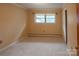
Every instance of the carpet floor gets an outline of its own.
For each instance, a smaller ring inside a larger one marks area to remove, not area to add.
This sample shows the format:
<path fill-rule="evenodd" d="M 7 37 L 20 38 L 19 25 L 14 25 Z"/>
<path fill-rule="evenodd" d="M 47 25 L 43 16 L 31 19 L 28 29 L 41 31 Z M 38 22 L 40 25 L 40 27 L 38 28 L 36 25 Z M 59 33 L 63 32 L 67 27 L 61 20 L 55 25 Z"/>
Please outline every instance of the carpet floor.
<path fill-rule="evenodd" d="M 0 51 L 0 56 L 68 56 L 68 53 L 66 49 L 67 48 L 64 42 L 63 38 L 59 37 L 30 37 L 26 39 L 23 39 L 22 41 L 22 39 L 18 42 L 12 46 L 1 52 Z"/>

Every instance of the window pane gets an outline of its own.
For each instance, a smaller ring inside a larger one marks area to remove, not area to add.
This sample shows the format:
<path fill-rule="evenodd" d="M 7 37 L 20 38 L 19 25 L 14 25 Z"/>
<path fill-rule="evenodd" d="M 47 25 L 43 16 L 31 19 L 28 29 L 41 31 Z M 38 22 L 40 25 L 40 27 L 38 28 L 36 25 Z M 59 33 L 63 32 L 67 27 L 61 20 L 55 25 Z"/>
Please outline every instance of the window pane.
<path fill-rule="evenodd" d="M 48 16 L 47 14 L 46 18 L 55 18 L 55 16 Z"/>
<path fill-rule="evenodd" d="M 55 23 L 55 14 L 46 14 L 46 23 Z"/>
<path fill-rule="evenodd" d="M 43 14 L 36 14 L 36 18 L 44 18 L 46 16 Z"/>
<path fill-rule="evenodd" d="M 38 23 L 44 23 L 45 21 L 45 14 L 36 14 L 35 17 L 35 22 Z"/>
<path fill-rule="evenodd" d="M 34 22 L 39 23 L 44 23 L 45 21 L 45 19 L 36 19 L 36 21 Z"/>
<path fill-rule="evenodd" d="M 46 23 L 55 23 L 55 19 L 53 18 L 48 18 L 47 20 L 46 18 Z"/>

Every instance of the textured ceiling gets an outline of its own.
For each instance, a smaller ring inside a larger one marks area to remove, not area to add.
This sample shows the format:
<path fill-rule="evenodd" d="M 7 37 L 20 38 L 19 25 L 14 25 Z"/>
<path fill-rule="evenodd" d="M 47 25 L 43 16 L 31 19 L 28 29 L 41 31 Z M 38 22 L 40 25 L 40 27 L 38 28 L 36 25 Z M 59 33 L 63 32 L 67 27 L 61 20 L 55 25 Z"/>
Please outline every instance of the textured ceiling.
<path fill-rule="evenodd" d="M 25 8 L 34 8 L 32 9 L 39 8 L 62 8 L 62 5 L 64 4 L 60 3 L 16 3 L 19 5 Z"/>

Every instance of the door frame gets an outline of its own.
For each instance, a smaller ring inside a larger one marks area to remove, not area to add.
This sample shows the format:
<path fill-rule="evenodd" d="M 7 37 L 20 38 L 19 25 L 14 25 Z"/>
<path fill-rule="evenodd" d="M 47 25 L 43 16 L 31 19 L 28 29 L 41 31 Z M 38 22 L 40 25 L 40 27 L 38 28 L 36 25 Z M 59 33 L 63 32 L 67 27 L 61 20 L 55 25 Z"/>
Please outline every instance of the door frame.
<path fill-rule="evenodd" d="M 65 11 L 65 40 L 67 46 L 67 40 L 68 42 L 67 35 L 67 8 Z"/>

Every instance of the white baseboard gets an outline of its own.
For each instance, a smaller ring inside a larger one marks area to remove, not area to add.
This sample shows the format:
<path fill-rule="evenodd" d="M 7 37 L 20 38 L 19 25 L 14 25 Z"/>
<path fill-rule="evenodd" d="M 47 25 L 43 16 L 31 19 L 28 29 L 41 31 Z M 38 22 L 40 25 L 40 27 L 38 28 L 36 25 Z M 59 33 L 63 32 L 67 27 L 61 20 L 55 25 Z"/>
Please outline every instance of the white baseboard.
<path fill-rule="evenodd" d="M 77 56 L 77 50 L 75 49 L 67 49 L 67 51 L 70 57 L 71 56 Z"/>

